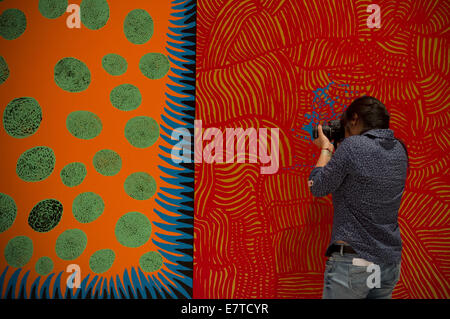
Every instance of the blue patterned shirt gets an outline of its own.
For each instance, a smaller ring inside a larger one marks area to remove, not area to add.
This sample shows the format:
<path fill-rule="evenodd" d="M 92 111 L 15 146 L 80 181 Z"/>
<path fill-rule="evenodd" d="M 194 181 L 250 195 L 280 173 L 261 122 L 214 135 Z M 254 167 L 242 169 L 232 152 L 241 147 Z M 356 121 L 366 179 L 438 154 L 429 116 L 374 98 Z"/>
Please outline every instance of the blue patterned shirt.
<path fill-rule="evenodd" d="M 401 259 L 402 244 L 398 222 L 398 213 L 405 184 L 407 172 L 407 156 L 403 147 L 394 136 L 392 129 L 372 129 L 360 135 L 356 135 L 345 138 L 339 146 L 325 167 L 315 167 L 310 174 L 309 179 L 313 181 L 310 190 L 313 196 L 320 197 L 325 196 L 331 193 L 334 211 L 331 241 L 326 253 L 328 256 L 331 244 L 338 240 L 346 241 L 357 252 L 360 257 L 377 264 L 398 263 Z"/>

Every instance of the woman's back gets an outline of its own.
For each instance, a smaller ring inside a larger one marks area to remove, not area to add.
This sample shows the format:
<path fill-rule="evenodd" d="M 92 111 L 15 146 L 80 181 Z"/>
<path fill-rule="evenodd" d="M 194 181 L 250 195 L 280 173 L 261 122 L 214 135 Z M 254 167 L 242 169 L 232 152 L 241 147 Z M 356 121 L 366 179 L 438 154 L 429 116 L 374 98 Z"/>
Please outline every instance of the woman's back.
<path fill-rule="evenodd" d="M 341 240 L 346 242 L 365 259 L 381 263 L 390 263 L 399 262 L 401 257 L 401 241 L 397 218 L 406 179 L 407 165 L 407 159 L 405 151 L 399 141 L 394 138 L 392 130 L 388 129 L 374 129 L 359 135 L 348 137 L 341 145 L 335 153 L 335 160 L 346 161 L 342 183 L 332 192 L 334 209 L 333 231 L 331 241 Z M 342 154 L 345 150 L 346 154 Z"/>

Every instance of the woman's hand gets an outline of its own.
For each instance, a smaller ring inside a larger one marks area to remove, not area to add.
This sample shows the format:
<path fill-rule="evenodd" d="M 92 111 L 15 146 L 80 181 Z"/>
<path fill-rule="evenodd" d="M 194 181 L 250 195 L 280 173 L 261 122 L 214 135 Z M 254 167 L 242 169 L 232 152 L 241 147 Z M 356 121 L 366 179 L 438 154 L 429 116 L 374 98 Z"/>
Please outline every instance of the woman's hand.
<path fill-rule="evenodd" d="M 321 149 L 326 148 L 332 150 L 330 151 L 334 151 L 334 146 L 324 134 L 322 129 L 322 125 L 320 123 L 318 126 L 318 138 L 317 138 L 313 140 L 313 144 L 314 144 Z"/>

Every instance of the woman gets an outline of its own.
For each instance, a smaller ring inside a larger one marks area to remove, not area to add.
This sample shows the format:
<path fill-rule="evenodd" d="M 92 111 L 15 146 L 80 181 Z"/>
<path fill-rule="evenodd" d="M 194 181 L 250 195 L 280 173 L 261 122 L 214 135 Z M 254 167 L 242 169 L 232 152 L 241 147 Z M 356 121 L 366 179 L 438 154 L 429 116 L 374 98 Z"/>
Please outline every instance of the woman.
<path fill-rule="evenodd" d="M 391 298 L 393 290 L 399 278 L 402 246 L 397 217 L 407 175 L 408 155 L 404 143 L 395 138 L 393 132 L 389 127 L 389 114 L 383 104 L 374 97 L 364 96 L 353 101 L 343 114 L 341 122 L 345 128 L 345 138 L 334 151 L 334 146 L 323 133 L 321 124 L 318 126 L 319 136 L 312 142 L 322 150 L 316 165 L 309 177 L 308 185 L 313 196 L 320 197 L 332 194 L 334 213 L 331 241 L 326 253 L 328 257 L 324 278 L 323 298 Z"/>

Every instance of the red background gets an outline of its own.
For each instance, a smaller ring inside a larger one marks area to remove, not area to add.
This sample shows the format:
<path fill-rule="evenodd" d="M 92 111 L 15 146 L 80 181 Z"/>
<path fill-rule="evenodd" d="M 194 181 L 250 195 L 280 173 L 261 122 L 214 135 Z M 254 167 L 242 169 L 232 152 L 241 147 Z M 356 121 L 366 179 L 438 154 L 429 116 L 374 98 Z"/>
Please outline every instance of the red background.
<path fill-rule="evenodd" d="M 194 298 L 319 298 L 322 292 L 325 250 L 331 235 L 332 210 L 331 197 L 313 198 L 308 190 L 306 181 L 317 150 L 310 142 L 299 137 L 299 130 L 307 121 L 305 114 L 312 111 L 313 91 L 333 81 L 338 84 L 349 84 L 349 87 L 335 86 L 330 88 L 330 97 L 339 96 L 343 105 L 347 105 L 355 98 L 363 94 L 375 96 L 385 104 L 391 114 L 391 127 L 397 136 L 406 141 L 410 158 L 410 171 L 399 214 L 399 222 L 404 245 L 401 278 L 394 292 L 394 298 L 448 298 L 450 294 L 450 245 L 448 164 L 449 160 L 449 19 L 450 1 L 367 1 L 199 0 L 197 22 L 197 119 L 201 119 L 204 128 L 216 127 L 224 132 L 226 127 L 278 127 L 280 131 L 280 168 L 275 175 L 260 175 L 259 164 L 196 164 L 195 180 Z M 381 27 L 372 29 L 367 26 L 367 8 L 373 2 L 381 7 Z"/>

